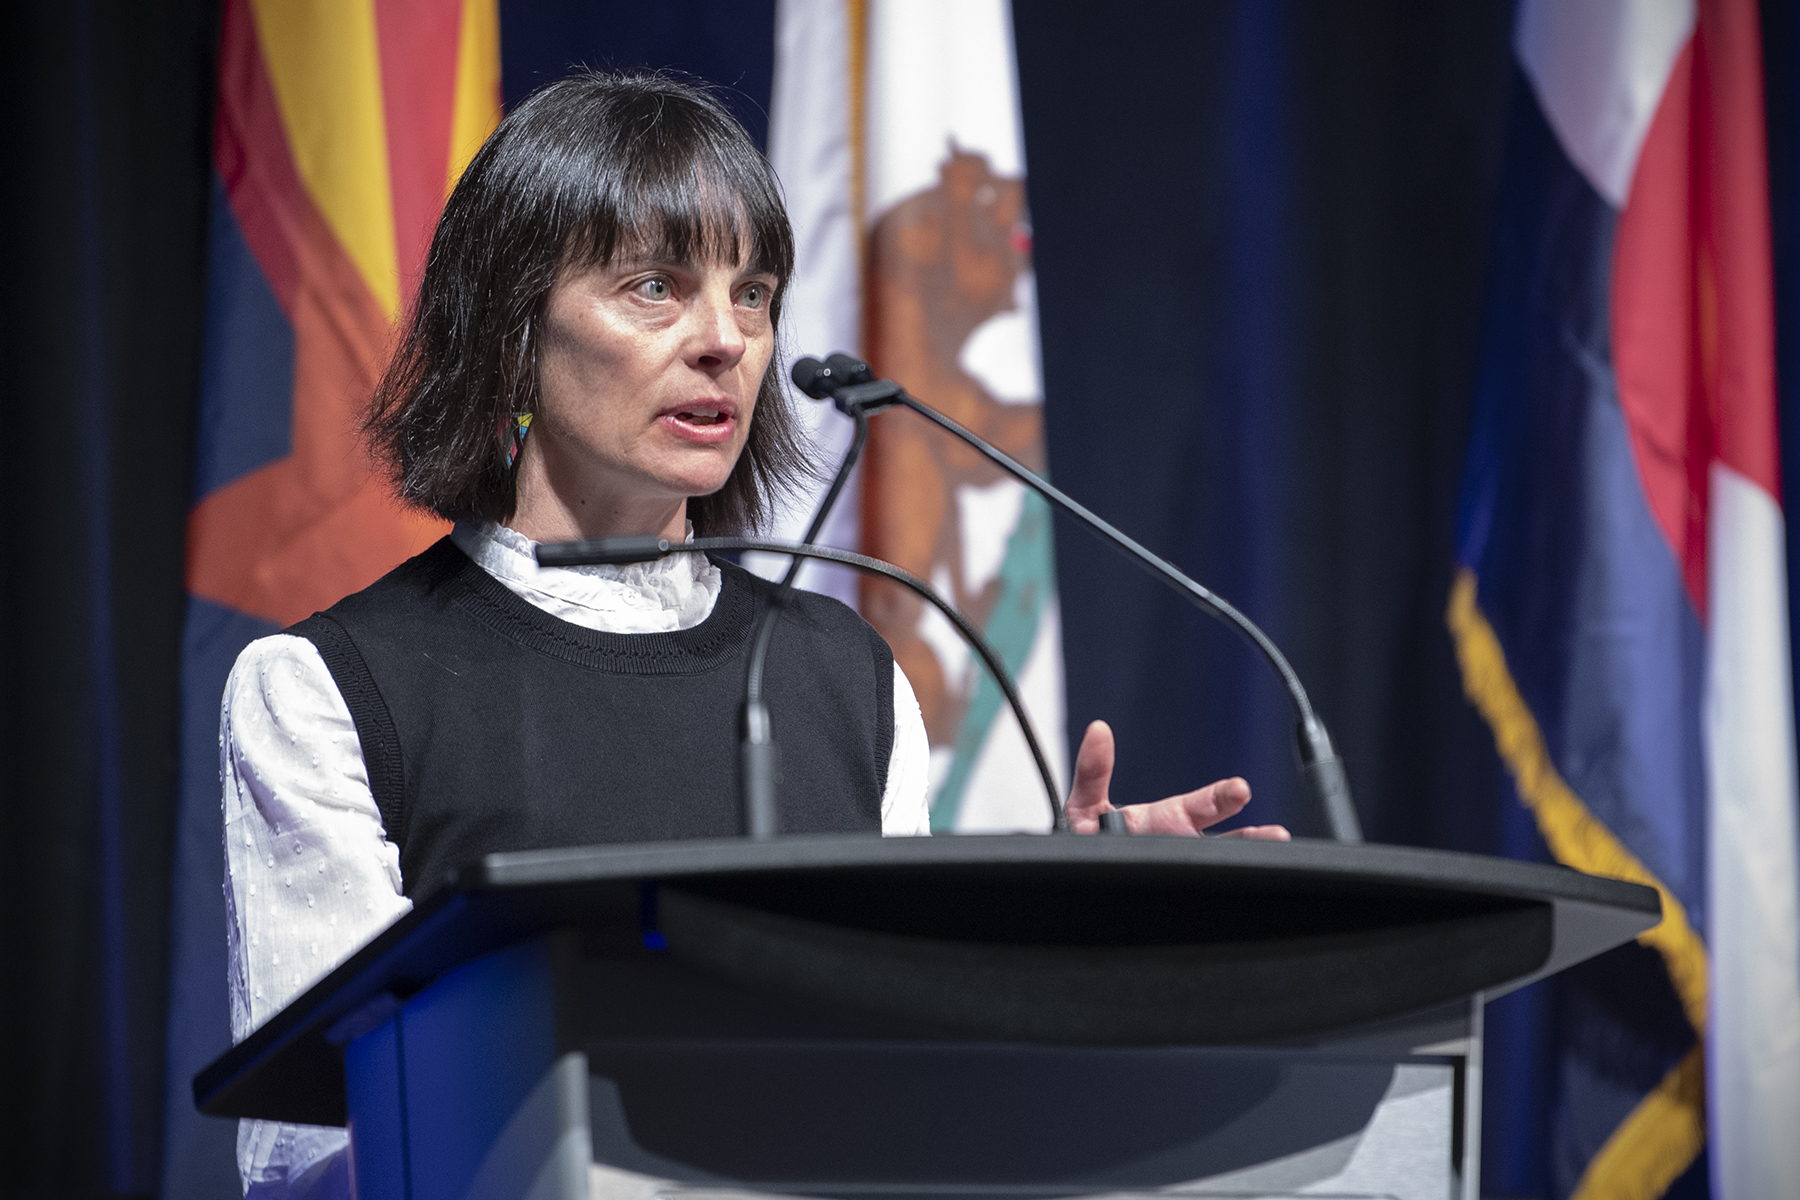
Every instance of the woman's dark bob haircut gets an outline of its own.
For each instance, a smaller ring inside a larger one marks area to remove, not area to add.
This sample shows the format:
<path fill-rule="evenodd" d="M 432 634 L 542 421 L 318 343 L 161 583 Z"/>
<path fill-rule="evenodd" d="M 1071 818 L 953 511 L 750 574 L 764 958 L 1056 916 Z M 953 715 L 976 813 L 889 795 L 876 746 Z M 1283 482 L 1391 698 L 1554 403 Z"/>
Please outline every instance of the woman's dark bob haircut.
<path fill-rule="evenodd" d="M 366 416 L 366 432 L 378 462 L 389 471 L 401 500 L 451 519 L 506 520 L 515 508 L 515 479 L 503 438 L 514 415 L 538 409 L 537 347 L 547 295 L 563 269 L 607 265 L 620 253 L 644 252 L 678 261 L 740 263 L 778 279 L 770 316 L 778 330 L 783 292 L 795 259 L 792 233 L 772 170 L 737 121 L 709 93 L 665 75 L 585 73 L 550 84 L 534 93 L 503 120 L 472 161 L 448 200 L 433 238 L 414 311 Z M 712 495 L 689 500 L 688 515 L 701 535 L 747 530 L 768 515 L 773 491 L 809 469 L 777 370 L 762 380 L 744 451 L 724 486 Z"/>

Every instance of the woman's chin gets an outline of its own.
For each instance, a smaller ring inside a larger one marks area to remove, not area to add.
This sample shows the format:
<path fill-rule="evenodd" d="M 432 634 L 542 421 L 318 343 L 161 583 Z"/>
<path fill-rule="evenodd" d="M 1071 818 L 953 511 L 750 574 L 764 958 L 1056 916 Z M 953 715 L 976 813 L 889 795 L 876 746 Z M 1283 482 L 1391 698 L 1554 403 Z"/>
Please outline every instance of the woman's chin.
<path fill-rule="evenodd" d="M 689 452 L 672 456 L 674 461 L 666 463 L 664 469 L 658 472 L 659 482 L 672 493 L 691 498 L 697 498 L 713 494 L 722 489 L 729 479 L 738 457 L 737 449 L 733 448 L 729 453 L 719 450 L 699 453 Z"/>

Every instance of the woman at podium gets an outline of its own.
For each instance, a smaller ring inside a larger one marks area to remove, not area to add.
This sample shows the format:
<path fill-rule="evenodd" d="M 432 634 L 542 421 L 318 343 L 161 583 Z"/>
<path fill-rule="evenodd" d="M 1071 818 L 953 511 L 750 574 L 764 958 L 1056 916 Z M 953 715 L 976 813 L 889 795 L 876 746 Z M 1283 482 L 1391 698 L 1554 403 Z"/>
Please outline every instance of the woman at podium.
<path fill-rule="evenodd" d="M 369 441 L 402 500 L 454 521 L 452 534 L 362 592 L 242 652 L 222 697 L 221 748 L 233 1037 L 240 1039 L 460 866 L 491 851 L 738 834 L 735 725 L 750 631 L 774 587 L 731 564 L 688 554 L 628 567 L 538 568 L 535 543 L 644 533 L 674 539 L 754 528 L 778 488 L 809 471 L 774 359 L 783 290 L 793 267 L 793 238 L 773 172 L 736 121 L 707 93 L 661 76 L 585 74 L 544 87 L 504 119 L 453 190 L 434 237 L 414 314 L 368 414 Z M 784 737 L 784 831 L 926 834 L 929 748 L 913 690 L 880 637 L 850 609 L 827 597 L 798 592 L 780 624 L 768 665 L 768 695 Z M 346 1194 L 341 1131 L 247 1121 L 239 1132 L 239 1169 L 251 1195 Z M 1129 810 L 1134 829 L 1192 834 L 1239 811 L 1250 796 L 1241 779 Z M 1097 722 L 1081 745 L 1068 812 L 1077 831 L 1092 831 L 1108 803 L 1112 734 Z"/>

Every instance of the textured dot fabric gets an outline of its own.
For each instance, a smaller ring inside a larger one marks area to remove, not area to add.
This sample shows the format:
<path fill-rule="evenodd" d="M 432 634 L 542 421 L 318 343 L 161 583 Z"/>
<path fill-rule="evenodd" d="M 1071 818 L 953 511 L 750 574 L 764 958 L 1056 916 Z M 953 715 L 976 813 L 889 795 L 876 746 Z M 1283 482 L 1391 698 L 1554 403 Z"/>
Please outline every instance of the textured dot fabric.
<path fill-rule="evenodd" d="M 386 838 L 349 710 L 313 642 L 279 633 L 252 643 L 238 657 L 222 697 L 220 747 L 229 950 L 228 989 L 234 1042 L 243 1038 L 412 906 L 403 894 L 398 848 Z M 612 634 L 669 632 L 697 626 L 709 616 L 722 586 L 722 573 L 701 555 L 676 555 L 651 564 L 540 569 L 530 540 L 502 526 L 461 524 L 451 534 L 459 549 L 518 596 L 556 618 Z M 247 1195 L 261 1199 L 348 1196 L 344 1130 L 256 1121 L 240 1122 L 237 1160 Z M 894 673 L 895 737 L 881 809 L 884 836 L 928 835 L 929 745 L 916 696 L 898 665 Z"/>

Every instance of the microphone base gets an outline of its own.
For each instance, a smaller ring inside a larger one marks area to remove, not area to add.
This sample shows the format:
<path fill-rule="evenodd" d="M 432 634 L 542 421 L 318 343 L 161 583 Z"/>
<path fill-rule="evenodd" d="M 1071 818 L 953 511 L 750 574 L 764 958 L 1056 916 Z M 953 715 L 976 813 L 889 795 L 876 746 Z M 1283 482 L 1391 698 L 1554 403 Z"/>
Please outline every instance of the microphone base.
<path fill-rule="evenodd" d="M 779 747 L 771 741 L 745 741 L 740 748 L 740 761 L 744 826 L 747 837 L 761 840 L 779 836 L 779 821 L 777 799 L 777 785 L 779 778 Z"/>

